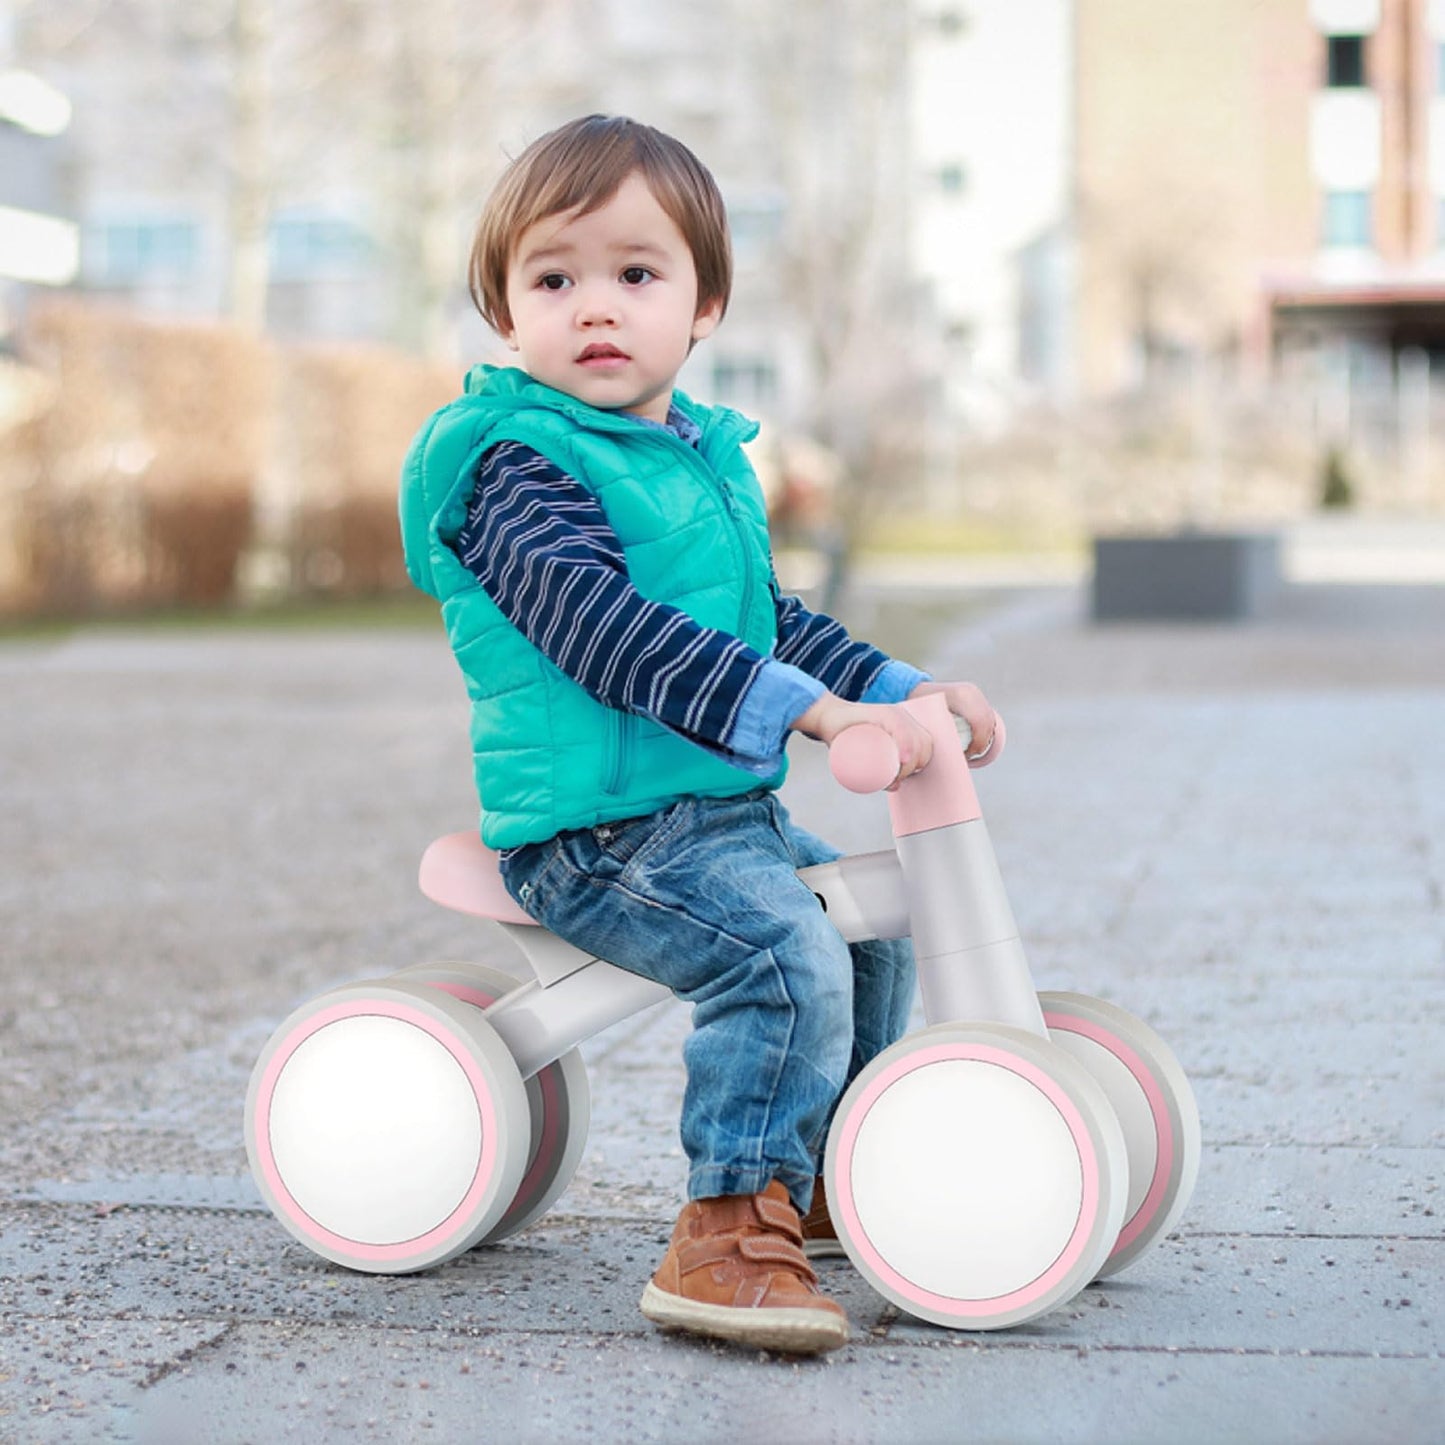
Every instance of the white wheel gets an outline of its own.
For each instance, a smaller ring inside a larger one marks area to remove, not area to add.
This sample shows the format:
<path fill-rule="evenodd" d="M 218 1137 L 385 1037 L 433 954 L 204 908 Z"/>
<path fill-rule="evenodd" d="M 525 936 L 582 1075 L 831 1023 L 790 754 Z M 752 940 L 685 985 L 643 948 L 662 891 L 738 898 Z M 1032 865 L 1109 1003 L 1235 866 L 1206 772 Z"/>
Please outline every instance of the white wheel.
<path fill-rule="evenodd" d="M 1167 1044 L 1152 1028 L 1116 1005 L 1078 994 L 1046 991 L 1039 997 L 1051 1038 L 1081 1063 L 1103 1088 L 1122 1124 L 1129 1158 L 1130 1187 L 1120 1236 L 1098 1276 L 1110 1276 L 1131 1264 L 1172 1229 L 1185 1210 L 1196 1182 L 1202 1149 L 1198 1108 L 1187 1077 Z"/>
<path fill-rule="evenodd" d="M 1128 1183 L 1123 1135 L 1102 1091 L 1082 1067 L 1047 1040 L 1011 1026 L 942 1024 L 909 1036 L 878 1056 L 850 1086 L 835 1115 L 826 1152 L 825 1183 L 837 1233 L 854 1264 L 884 1296 L 915 1316 L 952 1328 L 988 1331 L 1022 1323 L 1070 1298 L 1096 1275 L 1118 1235 Z"/>
<path fill-rule="evenodd" d="M 531 1128 L 527 1165 L 515 1196 L 501 1220 L 477 1243 L 493 1245 L 525 1228 L 540 1218 L 567 1189 L 584 1152 L 590 1120 L 590 1093 L 585 1066 L 579 1050 L 574 1048 L 525 1081 Z M 393 976 L 400 980 L 421 983 L 439 988 L 469 1005 L 483 1010 L 523 981 L 499 969 L 469 962 L 441 962 L 416 965 Z"/>
<path fill-rule="evenodd" d="M 511 1053 L 475 1009 L 432 987 L 389 979 L 340 988 L 297 1009 L 273 1034 L 253 1070 L 244 1126 L 252 1170 L 263 1196 L 284 1227 L 306 1247 L 339 1264 L 374 1274 L 417 1271 L 461 1254 L 496 1226 L 514 1198 L 525 1171 L 531 1132 L 525 1087 Z"/>

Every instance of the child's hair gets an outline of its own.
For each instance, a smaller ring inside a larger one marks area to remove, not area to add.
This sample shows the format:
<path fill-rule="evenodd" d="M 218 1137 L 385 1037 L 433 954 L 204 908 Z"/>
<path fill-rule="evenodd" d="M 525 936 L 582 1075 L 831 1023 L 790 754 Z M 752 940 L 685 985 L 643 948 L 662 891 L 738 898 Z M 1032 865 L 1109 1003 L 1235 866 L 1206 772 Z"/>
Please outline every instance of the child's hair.
<path fill-rule="evenodd" d="M 546 217 L 573 211 L 583 216 L 606 206 L 629 175 L 640 172 L 660 206 L 678 227 L 691 251 L 698 278 L 698 311 L 716 303 L 725 312 L 731 289 L 732 261 L 725 207 L 712 175 L 684 144 L 652 127 L 623 117 L 592 115 L 570 122 L 536 139 L 508 167 L 488 200 L 475 232 L 469 265 L 469 290 L 482 317 L 500 334 L 513 329 L 506 294 L 508 270 L 518 242 L 528 228 Z"/>

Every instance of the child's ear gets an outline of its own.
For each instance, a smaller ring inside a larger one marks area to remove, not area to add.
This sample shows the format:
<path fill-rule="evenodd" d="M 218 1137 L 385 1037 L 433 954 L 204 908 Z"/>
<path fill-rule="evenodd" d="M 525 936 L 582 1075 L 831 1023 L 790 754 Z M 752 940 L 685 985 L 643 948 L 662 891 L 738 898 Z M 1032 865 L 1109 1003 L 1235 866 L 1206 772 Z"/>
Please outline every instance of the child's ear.
<path fill-rule="evenodd" d="M 706 338 L 715 330 L 721 318 L 722 304 L 721 300 L 713 300 L 701 308 L 695 318 L 691 333 L 692 340 L 696 342 Z"/>

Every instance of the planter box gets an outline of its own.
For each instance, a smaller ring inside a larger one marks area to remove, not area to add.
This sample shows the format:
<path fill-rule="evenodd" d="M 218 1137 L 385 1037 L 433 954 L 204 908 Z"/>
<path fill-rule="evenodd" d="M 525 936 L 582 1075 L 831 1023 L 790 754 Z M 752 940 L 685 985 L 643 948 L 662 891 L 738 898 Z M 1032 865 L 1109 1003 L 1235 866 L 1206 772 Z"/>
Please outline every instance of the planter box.
<path fill-rule="evenodd" d="M 1095 537 L 1091 616 L 1096 620 L 1151 619 L 1240 619 L 1256 616 L 1275 594 L 1281 581 L 1280 540 L 1276 533 L 1228 533 L 1183 531 L 1171 534 Z"/>

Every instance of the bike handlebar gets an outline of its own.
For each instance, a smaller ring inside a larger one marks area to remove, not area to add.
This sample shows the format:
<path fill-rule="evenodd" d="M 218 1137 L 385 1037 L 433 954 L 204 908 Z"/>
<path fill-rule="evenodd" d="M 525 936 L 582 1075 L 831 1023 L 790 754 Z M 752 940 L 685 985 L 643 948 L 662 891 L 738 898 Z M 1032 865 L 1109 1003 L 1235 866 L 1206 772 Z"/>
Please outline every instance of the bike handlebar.
<path fill-rule="evenodd" d="M 886 790 L 896 780 L 900 763 L 897 747 L 891 735 L 883 728 L 873 724 L 859 724 L 847 728 L 837 735 L 829 746 L 829 765 L 834 777 L 844 787 L 856 793 L 868 793 Z M 987 750 L 979 756 L 966 758 L 970 768 L 984 767 L 998 759 L 1007 743 L 1003 718 L 995 712 L 995 730 Z"/>

